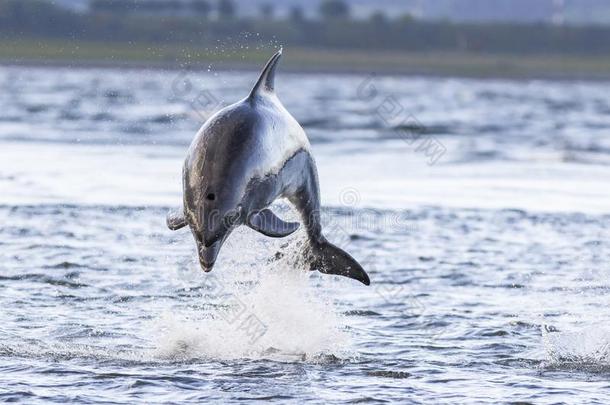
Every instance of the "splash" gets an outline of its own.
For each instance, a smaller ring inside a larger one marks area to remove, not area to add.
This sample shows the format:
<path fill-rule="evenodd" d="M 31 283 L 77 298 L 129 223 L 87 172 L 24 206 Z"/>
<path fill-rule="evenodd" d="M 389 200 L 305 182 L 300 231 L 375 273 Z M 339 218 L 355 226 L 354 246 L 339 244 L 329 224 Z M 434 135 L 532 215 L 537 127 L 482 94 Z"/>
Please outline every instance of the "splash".
<path fill-rule="evenodd" d="M 344 357 L 349 355 L 350 337 L 342 315 L 329 295 L 326 283 L 330 282 L 307 272 L 294 263 L 303 242 L 303 235 L 299 234 L 289 239 L 278 240 L 262 239 L 255 232 L 245 229 L 232 236 L 222 250 L 230 252 L 212 273 L 203 274 L 194 264 L 192 271 L 204 280 L 203 285 L 193 289 L 188 306 L 166 311 L 159 319 L 156 326 L 158 334 L 156 355 L 163 359 L 186 360 L 201 358 L 226 359 L 248 358 L 253 359 L 269 359 L 281 361 L 318 361 L 324 358 Z M 275 249 L 282 253 L 279 259 L 270 259 Z"/>
<path fill-rule="evenodd" d="M 610 331 L 600 326 L 589 326 L 586 328 L 578 331 L 562 332 L 553 332 L 544 327 L 542 333 L 543 341 L 547 357 L 547 366 L 552 367 L 563 367 L 606 370 L 610 370 Z"/>

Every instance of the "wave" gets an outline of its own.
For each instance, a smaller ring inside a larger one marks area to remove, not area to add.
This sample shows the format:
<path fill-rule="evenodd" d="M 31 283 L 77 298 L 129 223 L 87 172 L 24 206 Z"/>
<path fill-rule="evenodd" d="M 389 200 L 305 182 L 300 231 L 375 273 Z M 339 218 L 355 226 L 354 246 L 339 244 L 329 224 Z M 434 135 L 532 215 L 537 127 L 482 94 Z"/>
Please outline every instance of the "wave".
<path fill-rule="evenodd" d="M 543 327 L 542 336 L 547 359 L 545 367 L 552 369 L 563 369 L 578 370 L 594 372 L 610 373 L 610 331 L 602 326 L 598 325 L 591 325 L 581 330 L 561 332 L 547 327 Z"/>

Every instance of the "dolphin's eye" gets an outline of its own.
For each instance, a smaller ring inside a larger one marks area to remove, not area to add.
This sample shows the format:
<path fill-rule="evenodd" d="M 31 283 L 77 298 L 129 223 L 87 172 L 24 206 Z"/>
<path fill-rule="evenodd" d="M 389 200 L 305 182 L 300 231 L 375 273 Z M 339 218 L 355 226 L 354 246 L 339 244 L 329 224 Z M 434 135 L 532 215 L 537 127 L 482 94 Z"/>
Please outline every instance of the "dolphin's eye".
<path fill-rule="evenodd" d="M 207 200 L 214 201 L 216 197 L 214 193 L 209 193 L 206 197 Z"/>

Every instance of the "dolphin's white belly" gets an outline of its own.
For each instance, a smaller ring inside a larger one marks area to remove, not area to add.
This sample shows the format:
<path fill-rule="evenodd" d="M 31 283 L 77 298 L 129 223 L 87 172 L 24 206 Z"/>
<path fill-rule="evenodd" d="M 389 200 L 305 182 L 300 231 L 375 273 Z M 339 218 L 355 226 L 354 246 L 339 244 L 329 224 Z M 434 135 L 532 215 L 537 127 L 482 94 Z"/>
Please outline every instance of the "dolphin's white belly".
<path fill-rule="evenodd" d="M 301 150 L 310 151 L 310 143 L 303 129 L 284 107 L 276 99 L 267 107 L 272 109 L 272 117 L 266 120 L 265 119 L 267 128 L 261 132 L 258 141 L 256 151 L 253 151 L 256 156 L 257 165 L 251 176 L 261 178 L 278 173 L 289 159 Z"/>

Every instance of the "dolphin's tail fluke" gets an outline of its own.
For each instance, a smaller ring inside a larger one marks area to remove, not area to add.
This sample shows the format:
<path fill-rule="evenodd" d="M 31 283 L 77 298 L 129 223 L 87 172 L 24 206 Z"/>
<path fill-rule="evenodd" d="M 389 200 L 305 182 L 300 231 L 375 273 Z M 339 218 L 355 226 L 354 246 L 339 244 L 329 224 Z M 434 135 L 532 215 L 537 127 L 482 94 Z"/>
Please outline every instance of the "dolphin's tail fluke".
<path fill-rule="evenodd" d="M 274 86 L 275 70 L 279 60 L 281 59 L 283 49 L 281 47 L 270 59 L 265 66 L 262 71 L 259 78 L 250 93 L 251 94 L 247 97 L 251 99 L 263 92 L 274 92 Z"/>
<path fill-rule="evenodd" d="M 343 276 L 357 280 L 366 285 L 370 285 L 370 280 L 368 275 L 359 263 L 346 252 L 329 242 L 325 240 L 310 247 L 310 255 L 309 259 L 311 270 L 317 270 L 326 274 L 333 274 Z"/>

